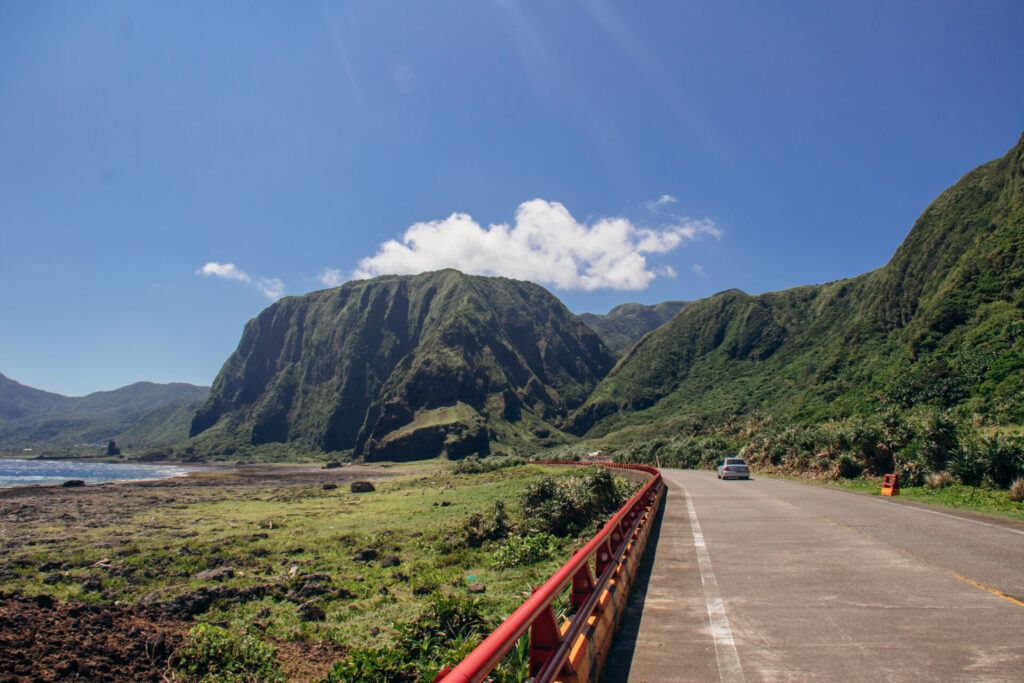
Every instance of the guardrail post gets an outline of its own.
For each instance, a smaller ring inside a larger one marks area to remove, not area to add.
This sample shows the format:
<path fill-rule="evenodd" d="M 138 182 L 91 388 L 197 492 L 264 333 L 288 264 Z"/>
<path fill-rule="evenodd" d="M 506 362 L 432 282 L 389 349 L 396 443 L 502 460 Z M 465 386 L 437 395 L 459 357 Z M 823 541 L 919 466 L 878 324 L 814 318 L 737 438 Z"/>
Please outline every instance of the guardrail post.
<path fill-rule="evenodd" d="M 607 539 L 597 550 L 595 561 L 595 572 L 597 576 L 603 575 L 605 570 L 612 562 L 614 554 L 613 548 Z"/>
<path fill-rule="evenodd" d="M 590 571 L 589 564 L 585 564 L 573 575 L 573 582 L 571 598 L 571 604 L 574 610 L 578 612 L 579 608 L 585 603 L 595 588 L 595 581 Z"/>
<path fill-rule="evenodd" d="M 552 607 L 549 605 L 530 626 L 530 664 L 531 676 L 536 675 L 541 669 L 547 660 L 558 648 L 561 643 L 562 638 Z"/>

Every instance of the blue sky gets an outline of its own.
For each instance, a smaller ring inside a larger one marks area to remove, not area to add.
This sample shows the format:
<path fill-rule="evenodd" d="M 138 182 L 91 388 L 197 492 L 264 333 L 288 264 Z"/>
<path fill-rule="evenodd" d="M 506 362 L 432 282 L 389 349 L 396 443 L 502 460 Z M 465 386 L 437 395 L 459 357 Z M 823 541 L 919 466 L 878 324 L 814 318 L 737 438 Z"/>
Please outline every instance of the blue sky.
<path fill-rule="evenodd" d="M 0 320 L 0 372 L 28 385 L 73 396 L 141 381 L 211 383 L 250 319 L 279 295 L 298 295 L 355 277 L 446 266 L 538 280 L 576 312 L 605 312 L 617 302 L 699 298 L 733 286 L 755 293 L 853 276 L 884 265 L 929 201 L 969 170 L 1011 148 L 1024 128 L 1024 4 L 1017 2 L 614 2 L 607 0 L 256 3 L 0 2 Z"/>

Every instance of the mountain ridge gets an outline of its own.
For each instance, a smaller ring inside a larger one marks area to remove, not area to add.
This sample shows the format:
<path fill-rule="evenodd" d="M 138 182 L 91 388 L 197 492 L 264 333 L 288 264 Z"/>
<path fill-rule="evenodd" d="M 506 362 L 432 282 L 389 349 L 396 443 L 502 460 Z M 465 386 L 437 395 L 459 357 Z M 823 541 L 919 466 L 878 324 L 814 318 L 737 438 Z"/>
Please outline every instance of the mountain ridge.
<path fill-rule="evenodd" d="M 369 459 L 406 458 L 413 452 L 459 454 L 488 450 L 492 441 L 540 443 L 559 434 L 558 424 L 570 410 L 582 404 L 591 389 L 612 365 L 613 358 L 597 336 L 540 285 L 516 280 L 466 275 L 452 269 L 409 276 L 386 275 L 277 301 L 247 324 L 241 341 L 216 378 L 209 399 L 196 415 L 189 434 L 204 442 L 256 445 L 297 441 L 327 451 L 350 450 Z"/>
<path fill-rule="evenodd" d="M 751 296 L 731 291 L 691 303 L 669 322 L 643 339 L 623 358 L 569 421 L 572 432 L 597 437 L 630 425 L 668 420 L 683 415 L 705 415 L 723 419 L 757 410 L 806 419 L 821 419 L 876 410 L 888 404 L 910 409 L 922 405 L 982 412 L 997 420 L 1022 421 L 1024 401 L 1011 387 L 1021 379 L 1019 339 L 1024 301 L 1024 249 L 1024 137 L 1002 157 L 972 170 L 928 205 L 887 265 L 850 279 Z"/>
<path fill-rule="evenodd" d="M 94 392 L 81 397 L 70 397 L 30 387 L 0 374 L 0 444 L 4 447 L 68 447 L 78 443 L 91 443 L 115 439 L 127 446 L 141 447 L 165 445 L 186 439 L 190 414 L 207 395 L 209 388 L 179 382 L 164 384 L 141 381 L 114 390 Z"/>
<path fill-rule="evenodd" d="M 580 319 L 598 334 L 607 346 L 620 357 L 645 335 L 669 320 L 687 305 L 688 301 L 671 300 L 652 305 L 634 303 L 625 303 L 617 305 L 603 315 L 588 313 L 579 314 Z"/>

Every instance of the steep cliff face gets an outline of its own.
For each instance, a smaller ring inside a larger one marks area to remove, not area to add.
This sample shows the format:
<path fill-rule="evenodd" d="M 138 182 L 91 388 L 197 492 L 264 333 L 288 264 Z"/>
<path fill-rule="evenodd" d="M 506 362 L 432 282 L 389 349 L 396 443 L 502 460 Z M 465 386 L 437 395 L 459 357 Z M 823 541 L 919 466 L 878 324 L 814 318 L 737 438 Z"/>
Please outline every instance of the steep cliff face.
<path fill-rule="evenodd" d="M 599 338 L 545 289 L 533 284 L 501 278 L 472 277 L 450 270 L 411 276 L 385 276 L 278 301 L 247 325 L 241 342 L 216 379 L 209 399 L 194 417 L 191 434 L 212 441 L 260 443 L 294 441 L 331 451 L 351 449 L 368 459 L 431 457 L 443 451 L 453 456 L 488 450 L 490 444 L 522 445 L 558 436 L 558 427 L 568 412 L 580 405 L 614 362 Z"/>
<path fill-rule="evenodd" d="M 875 410 L 886 404 L 910 409 L 923 405 L 980 412 L 1000 421 L 1020 422 L 1024 415 L 1024 221 L 1024 138 L 1003 157 L 974 169 L 927 207 L 887 266 L 850 280 L 752 296 L 734 290 L 692 303 L 670 321 L 644 338 L 626 355 L 568 422 L 574 433 L 599 435 L 627 425 L 657 422 L 691 414 L 727 418 L 757 409 L 769 414 L 821 418 Z"/>

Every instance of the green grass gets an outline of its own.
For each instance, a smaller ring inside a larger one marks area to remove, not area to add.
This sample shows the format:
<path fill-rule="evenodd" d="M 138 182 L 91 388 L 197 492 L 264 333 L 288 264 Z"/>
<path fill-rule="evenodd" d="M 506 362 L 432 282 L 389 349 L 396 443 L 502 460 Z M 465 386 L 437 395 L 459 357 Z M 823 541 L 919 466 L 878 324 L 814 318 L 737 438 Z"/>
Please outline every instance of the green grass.
<path fill-rule="evenodd" d="M 504 569 L 499 566 L 497 543 L 469 549 L 461 543 L 461 527 L 470 513 L 492 514 L 496 500 L 505 500 L 513 519 L 519 514 L 518 494 L 530 483 L 546 476 L 558 479 L 579 473 L 571 468 L 529 466 L 472 475 L 452 475 L 450 466 L 435 461 L 401 465 L 407 474 L 376 483 L 376 492 L 355 495 L 344 485 L 329 491 L 317 486 L 227 489 L 219 496 L 202 488 L 171 492 L 153 489 L 154 504 L 114 525 L 69 529 L 54 523 L 33 528 L 31 541 L 13 559 L 17 574 L 0 588 L 50 594 L 60 599 L 137 601 L 151 593 L 163 600 L 218 583 L 195 578 L 200 571 L 225 566 L 234 568 L 235 576 L 224 583 L 236 589 L 267 582 L 288 581 L 289 573 L 329 575 L 332 590 L 343 589 L 355 596 L 348 599 L 320 598 L 327 617 L 323 622 L 301 622 L 294 602 L 270 598 L 213 608 L 199 616 L 202 621 L 227 622 L 229 628 L 243 629 L 258 621 L 267 640 L 329 640 L 354 645 L 380 644 L 392 636 L 391 622 L 408 620 L 418 614 L 432 593 L 465 595 L 467 584 L 478 580 L 488 588 L 482 599 L 489 615 L 507 616 L 531 589 L 542 583 L 571 553 L 574 539 L 559 540 L 554 557 L 528 566 Z M 381 568 L 379 562 L 357 563 L 353 557 L 361 549 L 374 549 L 382 556 L 393 553 L 402 558 L 399 567 Z M 107 596 L 82 590 L 87 578 L 98 577 Z M 39 566 L 51 561 L 67 563 L 63 569 L 40 571 Z M 370 635 L 371 626 L 380 629 L 379 635 Z M 206 477 L 226 476 L 207 472 Z"/>

